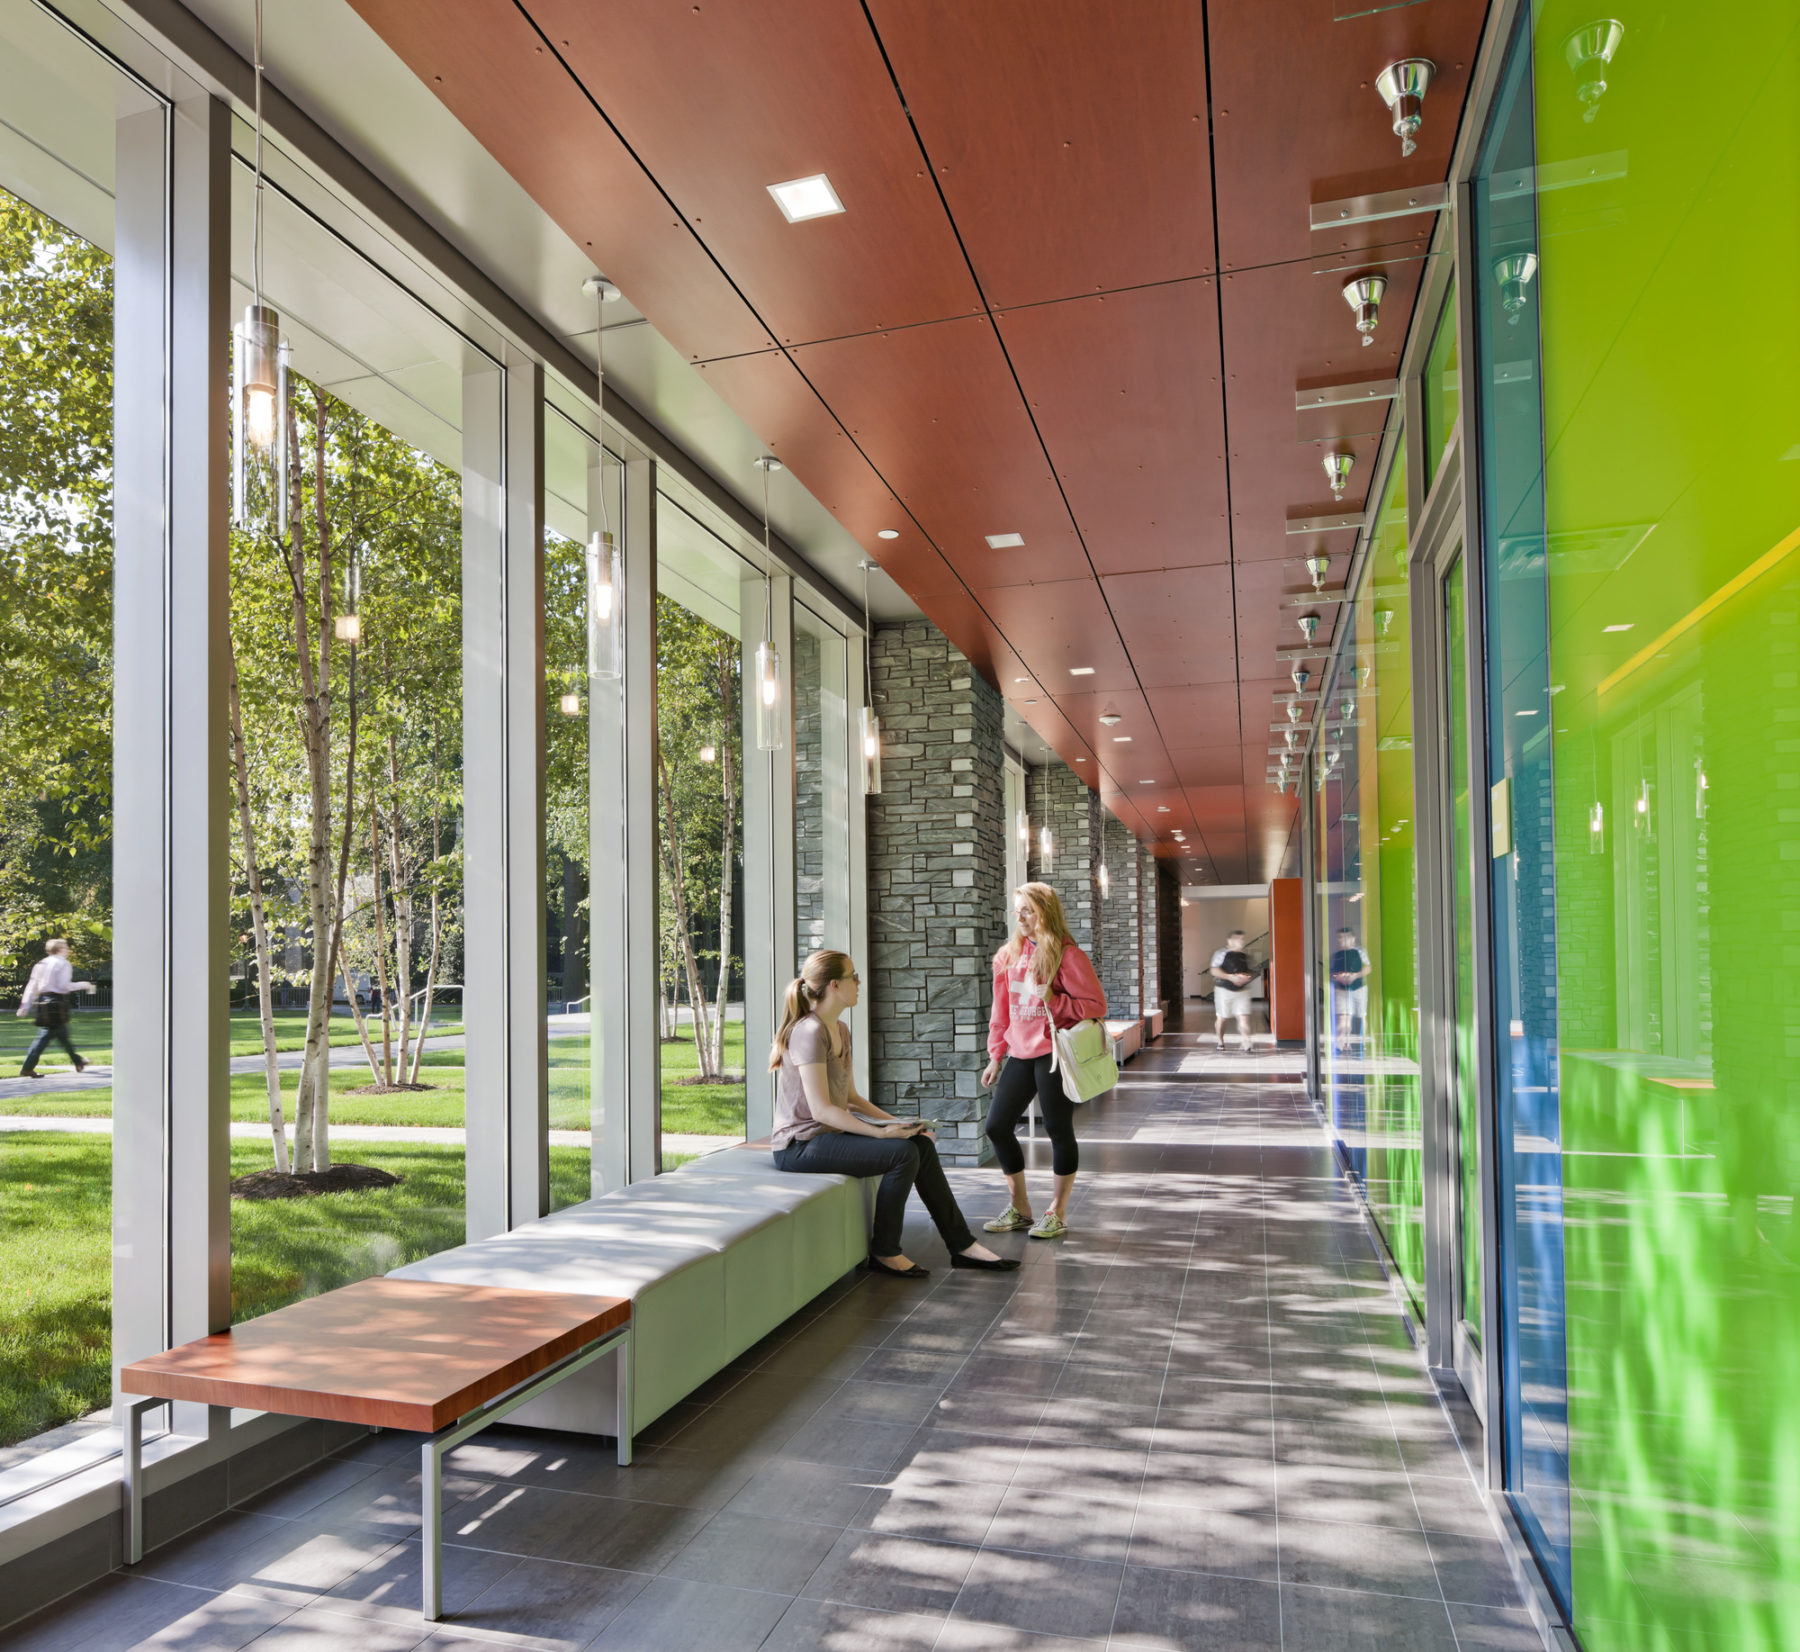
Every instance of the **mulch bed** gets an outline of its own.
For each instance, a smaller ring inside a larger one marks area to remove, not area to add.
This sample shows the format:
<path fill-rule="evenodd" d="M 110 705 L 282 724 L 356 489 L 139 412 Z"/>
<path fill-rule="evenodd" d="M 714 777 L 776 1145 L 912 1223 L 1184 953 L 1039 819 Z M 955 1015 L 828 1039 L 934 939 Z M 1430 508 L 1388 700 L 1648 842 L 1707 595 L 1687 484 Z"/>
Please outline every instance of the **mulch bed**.
<path fill-rule="evenodd" d="M 377 1082 L 338 1093 L 358 1096 L 424 1092 L 434 1090 L 440 1087 L 431 1084 L 405 1082 L 390 1084 Z"/>
<path fill-rule="evenodd" d="M 383 1188 L 398 1185 L 404 1177 L 376 1167 L 345 1162 L 334 1164 L 326 1170 L 289 1173 L 267 1168 L 235 1178 L 230 1185 L 231 1197 L 255 1200 L 265 1200 L 310 1197 L 322 1194 Z"/>
<path fill-rule="evenodd" d="M 715 1078 L 711 1078 L 699 1075 L 686 1075 L 675 1077 L 670 1081 L 677 1086 L 687 1086 L 743 1085 L 745 1081 L 744 1072 L 728 1071 Z"/>

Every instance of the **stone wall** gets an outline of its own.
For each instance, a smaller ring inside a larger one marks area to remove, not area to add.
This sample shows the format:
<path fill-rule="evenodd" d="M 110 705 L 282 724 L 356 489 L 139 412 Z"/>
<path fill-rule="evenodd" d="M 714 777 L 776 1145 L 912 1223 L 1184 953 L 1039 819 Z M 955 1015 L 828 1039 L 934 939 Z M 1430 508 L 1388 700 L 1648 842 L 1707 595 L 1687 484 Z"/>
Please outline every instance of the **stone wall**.
<path fill-rule="evenodd" d="M 1180 1026 L 1185 1002 L 1182 914 L 1179 863 L 1171 858 L 1156 861 L 1155 898 L 1159 997 L 1168 1006 L 1170 1028 Z"/>
<path fill-rule="evenodd" d="M 1052 886 L 1061 899 L 1072 936 L 1092 957 L 1096 950 L 1095 908 L 1097 901 L 1094 853 L 1099 799 L 1073 771 L 1059 761 L 1027 768 L 1027 794 L 1031 832 L 1029 878 Z M 1047 825 L 1051 834 L 1051 853 L 1047 858 L 1042 851 L 1042 831 Z"/>
<path fill-rule="evenodd" d="M 822 658 L 819 638 L 798 628 L 793 637 L 794 668 L 793 673 L 794 701 L 796 973 L 807 955 L 825 946 L 824 861 L 825 857 L 822 695 Z"/>
<path fill-rule="evenodd" d="M 883 727 L 882 793 L 868 800 L 869 927 L 871 951 L 866 970 L 873 1101 L 893 1113 L 947 1121 L 938 1138 L 945 1162 L 977 1165 L 992 1156 L 982 1129 L 986 1097 L 979 1087 L 991 990 L 990 959 L 1007 934 L 1002 698 L 932 624 L 922 620 L 875 628 L 871 649 L 874 702 Z"/>
<path fill-rule="evenodd" d="M 1134 835 L 1109 811 L 1102 810 L 1100 839 L 1106 879 L 1105 893 L 1099 900 L 1101 944 L 1095 964 L 1107 997 L 1111 1017 L 1131 1020 L 1142 1015 L 1141 953 L 1138 862 L 1138 846 Z"/>
<path fill-rule="evenodd" d="M 1140 941 L 1142 1013 L 1147 1015 L 1159 1008 L 1161 1001 L 1159 957 L 1159 933 L 1157 891 L 1157 862 L 1149 847 L 1140 843 L 1137 847 L 1138 881 L 1138 914 Z"/>

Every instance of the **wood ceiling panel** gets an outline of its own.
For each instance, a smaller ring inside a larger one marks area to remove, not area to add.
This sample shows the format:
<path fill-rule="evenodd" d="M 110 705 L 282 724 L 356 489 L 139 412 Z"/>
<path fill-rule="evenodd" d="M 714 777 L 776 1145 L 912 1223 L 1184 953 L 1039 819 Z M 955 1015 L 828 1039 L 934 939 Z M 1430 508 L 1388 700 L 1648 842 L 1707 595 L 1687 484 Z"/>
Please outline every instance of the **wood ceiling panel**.
<path fill-rule="evenodd" d="M 1136 692 L 1137 685 L 1131 662 L 1100 602 L 1097 584 L 1092 578 L 1040 585 L 1007 587 L 978 592 L 982 604 L 1037 678 L 1055 698 L 1099 692 Z M 1090 667 L 1092 674 L 1076 677 L 1073 671 Z"/>
<path fill-rule="evenodd" d="M 1183 787 L 1239 784 L 1245 779 L 1245 751 L 1234 739 L 1229 743 L 1221 743 L 1181 748 L 1170 741 L 1169 754 Z"/>
<path fill-rule="evenodd" d="M 986 320 L 969 320 L 816 344 L 794 352 L 800 368 L 952 565 L 975 589 L 1063 580 L 1090 574 L 1089 565 L 992 327 Z M 1024 548 L 992 549 L 987 535 L 1022 534 Z"/>
<path fill-rule="evenodd" d="M 996 321 L 1096 568 L 1101 573 L 1222 564 L 1228 561 L 1223 412 L 1219 375 L 1217 295 L 1213 281 L 1202 279 L 1003 312 Z"/>
<path fill-rule="evenodd" d="M 870 10 L 990 303 L 1003 307 L 1194 276 L 1214 268 L 1205 105 L 1206 72 L 1203 7 L 1156 0 L 1116 0 L 1103 7 L 1079 0 L 871 0 Z"/>
<path fill-rule="evenodd" d="M 1147 698 L 1165 743 L 1172 749 L 1206 745 L 1222 745 L 1240 740 L 1239 715 L 1240 690 L 1234 681 L 1215 684 L 1149 688 Z"/>
<path fill-rule="evenodd" d="M 442 0 L 428 7 L 411 0 L 351 0 L 360 15 L 566 233 L 587 250 L 671 344 L 689 358 L 769 348 L 772 338 L 687 226 L 677 220 L 661 193 L 509 0 Z"/>
<path fill-rule="evenodd" d="M 665 0 L 524 0 L 526 9 L 784 345 L 979 311 L 979 296 L 862 10 L 837 0 L 781 0 L 781 4 L 678 5 Z M 819 173 L 828 174 L 845 212 L 789 225 L 766 186 Z"/>
<path fill-rule="evenodd" d="M 1310 258 L 1314 253 L 1367 244 L 1354 234 L 1315 238 L 1308 219 L 1310 203 L 1427 184 L 1445 177 L 1486 8 L 1485 0 L 1435 0 L 1337 21 L 1321 0 L 1259 0 L 1255 3 L 1209 7 L 1221 269 L 1227 270 Z M 1389 113 L 1375 89 L 1377 74 L 1390 62 L 1410 55 L 1430 58 L 1439 71 L 1425 99 L 1417 152 L 1405 159 Z"/>
<path fill-rule="evenodd" d="M 1233 611 L 1232 568 L 1224 566 L 1107 576 L 1100 583 L 1141 682 L 1146 687 L 1234 681 L 1238 668 Z"/>
<path fill-rule="evenodd" d="M 699 364 L 706 380 L 820 503 L 824 504 L 865 550 L 916 600 L 925 593 L 963 592 L 963 584 L 895 498 L 887 485 L 791 361 L 778 351 Z M 882 529 L 895 530 L 901 537 L 890 542 L 877 537 Z"/>

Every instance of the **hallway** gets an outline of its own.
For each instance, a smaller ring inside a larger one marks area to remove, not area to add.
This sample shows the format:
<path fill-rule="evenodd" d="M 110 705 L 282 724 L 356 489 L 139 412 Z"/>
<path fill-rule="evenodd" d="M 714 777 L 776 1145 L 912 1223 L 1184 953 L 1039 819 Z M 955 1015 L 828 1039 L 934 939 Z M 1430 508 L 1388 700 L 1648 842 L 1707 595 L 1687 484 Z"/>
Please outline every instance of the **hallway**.
<path fill-rule="evenodd" d="M 496 1428 L 453 1458 L 445 1624 L 418 1619 L 417 1479 L 412 1438 L 385 1434 L 277 1486 L 30 1622 L 8 1641 L 18 1652 L 163 1646 L 389 1652 L 495 1643 L 653 1652 L 888 1652 L 1177 1648 L 1523 1652 L 1538 1645 L 1475 1487 L 1299 1086 L 1185 1078 L 1179 1034 L 1134 1061 L 1116 1095 L 1081 1116 L 1087 1160 L 1064 1243 L 1003 1238 L 1027 1263 L 1008 1280 L 952 1272 L 922 1220 L 907 1247 L 936 1270 L 924 1288 L 854 1276 L 649 1430 L 626 1471 L 593 1441 Z M 953 1175 L 971 1215 L 998 1206 L 991 1172 Z"/>

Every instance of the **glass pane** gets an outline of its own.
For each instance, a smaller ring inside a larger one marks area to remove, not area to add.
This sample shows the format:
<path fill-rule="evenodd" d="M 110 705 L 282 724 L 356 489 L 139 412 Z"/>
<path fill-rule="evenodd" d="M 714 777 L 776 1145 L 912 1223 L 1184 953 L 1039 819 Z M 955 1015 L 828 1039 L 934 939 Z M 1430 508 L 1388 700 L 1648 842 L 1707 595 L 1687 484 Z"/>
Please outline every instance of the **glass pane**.
<path fill-rule="evenodd" d="M 1460 378 L 1457 348 L 1457 317 L 1456 286 L 1451 282 L 1423 374 L 1422 397 L 1427 483 L 1427 492 L 1435 479 L 1460 410 Z"/>
<path fill-rule="evenodd" d="M 796 605 L 794 638 L 796 882 L 795 889 L 796 974 L 807 954 L 824 947 L 848 951 L 850 941 L 848 811 L 851 780 L 846 676 L 847 650 L 843 636 L 803 606 Z M 860 786 L 861 764 L 856 764 L 855 781 Z"/>
<path fill-rule="evenodd" d="M 112 1336 L 112 781 L 113 565 L 112 474 L 114 166 L 117 117 L 153 108 L 149 99 L 47 13 L 11 0 L 0 6 L 0 432 L 0 618 L 5 664 L 0 726 L 0 1063 L 35 1081 L 5 1085 L 0 1152 L 0 1448 L 71 1422 L 110 1403 Z"/>
<path fill-rule="evenodd" d="M 1476 267 L 1486 273 L 1475 295 L 1480 350 L 1483 595 L 1486 628 L 1489 803 L 1495 850 L 1491 879 L 1498 1162 L 1504 1323 L 1513 1342 L 1503 1351 L 1507 1478 L 1520 1518 L 1554 1581 L 1566 1592 L 1569 1574 L 1568 1385 L 1564 1353 L 1563 1148 L 1557 1053 L 1557 899 L 1552 818 L 1543 477 L 1544 433 L 1536 303 L 1508 309 L 1495 265 L 1538 252 L 1530 59 L 1523 35 L 1511 54 L 1474 183 Z"/>
<path fill-rule="evenodd" d="M 1329 1037 L 1322 1069 L 1340 1146 L 1362 1182 L 1366 1199 L 1421 1322 L 1424 1302 L 1423 1205 L 1411 702 L 1406 470 L 1402 452 L 1392 466 L 1370 552 L 1344 621 L 1348 634 L 1335 665 L 1324 709 L 1326 833 L 1329 858 L 1322 923 Z"/>
<path fill-rule="evenodd" d="M 245 507 L 231 534 L 231 635 L 235 685 L 231 832 L 236 918 L 231 1240 L 232 1316 L 237 1322 L 465 1240 L 462 859 L 462 387 L 468 348 L 452 330 L 285 196 L 265 190 L 262 302 L 276 311 L 289 349 L 286 430 L 277 416 L 266 451 L 247 447 Z M 252 302 L 252 177 L 240 154 L 232 169 L 234 307 Z M 239 392 L 256 384 L 256 364 L 241 348 Z"/>
<path fill-rule="evenodd" d="M 662 1170 L 745 1139 L 744 1035 L 742 992 L 743 918 L 743 736 L 740 589 L 745 566 L 733 552 L 666 497 L 659 500 L 657 635 L 657 750 Z"/>
<path fill-rule="evenodd" d="M 1460 1303 L 1457 1311 L 1472 1341 L 1479 1342 L 1482 1268 L 1479 1217 L 1478 1085 L 1475 1063 L 1475 1012 L 1472 939 L 1472 835 L 1467 714 L 1466 611 L 1464 564 L 1459 553 L 1444 579 L 1445 661 L 1446 700 L 1444 712 L 1449 764 L 1451 881 L 1452 1032 L 1451 1077 L 1454 1089 L 1459 1183 L 1457 1234 Z"/>

